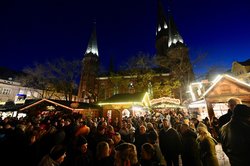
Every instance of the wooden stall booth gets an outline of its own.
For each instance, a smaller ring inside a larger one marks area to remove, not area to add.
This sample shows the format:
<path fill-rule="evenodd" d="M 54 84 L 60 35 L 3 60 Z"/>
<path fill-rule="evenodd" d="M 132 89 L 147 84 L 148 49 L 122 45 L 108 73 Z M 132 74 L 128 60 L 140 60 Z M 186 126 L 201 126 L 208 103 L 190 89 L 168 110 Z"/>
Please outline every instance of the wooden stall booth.
<path fill-rule="evenodd" d="M 122 119 L 122 118 L 126 116 L 128 117 L 131 116 L 144 116 L 145 113 L 149 110 L 150 102 L 149 96 L 147 92 L 145 93 L 137 93 L 129 94 L 131 93 L 121 94 L 117 94 L 103 101 L 99 102 L 99 104 L 103 109 L 103 117 L 109 118 L 107 119 L 110 121 L 112 121 L 112 119 L 119 118 L 120 123 Z"/>
<path fill-rule="evenodd" d="M 250 84 L 248 84 L 237 79 L 229 75 L 222 75 L 217 77 L 211 87 L 203 94 L 203 98 L 205 101 L 207 107 L 208 113 L 210 120 L 213 116 L 217 117 L 221 115 L 218 115 L 223 111 L 227 111 L 227 101 L 232 97 L 240 99 L 242 103 L 247 105 L 250 106 Z"/>
<path fill-rule="evenodd" d="M 79 102 L 68 101 L 60 100 L 42 99 L 38 99 L 36 100 L 27 100 L 24 105 L 19 111 L 20 112 L 25 113 L 28 115 L 33 115 L 41 113 L 57 112 L 68 113 L 77 113 L 82 114 L 82 116 L 88 117 L 92 118 L 99 117 L 100 111 L 100 107 L 97 105 L 87 103 Z"/>

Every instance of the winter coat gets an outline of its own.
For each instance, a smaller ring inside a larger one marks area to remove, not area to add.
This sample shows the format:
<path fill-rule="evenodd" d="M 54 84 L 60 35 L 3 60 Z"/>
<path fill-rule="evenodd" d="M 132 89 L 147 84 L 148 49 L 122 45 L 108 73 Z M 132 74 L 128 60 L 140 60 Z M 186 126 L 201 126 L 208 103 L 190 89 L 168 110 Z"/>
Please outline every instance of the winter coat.
<path fill-rule="evenodd" d="M 231 121 L 223 126 L 220 131 L 221 139 L 222 146 L 223 150 L 229 158 L 231 165 L 232 166 L 249 166 L 250 164 L 250 123 L 249 119 L 248 121 L 244 119 L 238 118 L 233 118 Z"/>
<path fill-rule="evenodd" d="M 203 166 L 219 166 L 219 164 L 216 153 L 215 146 L 217 144 L 216 140 L 211 137 L 207 136 L 203 139 L 202 140 L 198 140 L 199 142 L 199 146 L 201 159 Z"/>

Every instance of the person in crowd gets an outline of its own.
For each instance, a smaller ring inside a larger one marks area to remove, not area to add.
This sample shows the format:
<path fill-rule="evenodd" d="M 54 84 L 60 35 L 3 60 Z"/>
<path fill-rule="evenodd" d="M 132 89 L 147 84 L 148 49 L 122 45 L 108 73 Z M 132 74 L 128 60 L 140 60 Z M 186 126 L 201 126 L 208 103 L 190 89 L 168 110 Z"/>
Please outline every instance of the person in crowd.
<path fill-rule="evenodd" d="M 135 145 L 130 143 L 123 143 L 119 145 L 114 149 L 116 150 L 115 157 L 114 165 L 117 166 L 138 166 L 140 165 L 137 157 L 137 151 Z"/>
<path fill-rule="evenodd" d="M 105 132 L 107 132 L 104 134 L 106 134 L 108 138 L 112 138 L 112 136 L 113 136 L 115 132 L 113 126 L 112 125 L 108 125 Z"/>
<path fill-rule="evenodd" d="M 117 116 L 114 120 L 113 119 L 111 123 L 114 128 L 115 133 L 116 132 L 120 132 L 119 131 L 121 127 L 119 120 L 119 119 Z"/>
<path fill-rule="evenodd" d="M 88 148 L 88 144 L 87 140 L 84 136 L 80 135 L 81 136 L 76 137 L 73 144 L 73 148 L 68 155 L 68 158 L 66 158 L 65 165 L 70 166 L 91 166 L 93 165 L 93 161 L 94 157 L 92 151 L 91 152 Z"/>
<path fill-rule="evenodd" d="M 198 135 L 199 133 L 197 140 L 199 144 L 199 148 L 201 159 L 203 166 L 219 166 L 219 164 L 216 153 L 215 147 L 217 143 L 217 141 L 213 138 L 209 132 L 206 127 L 198 127 L 197 129 Z"/>
<path fill-rule="evenodd" d="M 180 132 L 182 136 L 182 140 L 183 148 L 181 156 L 182 156 L 182 162 L 183 166 L 202 166 L 202 164 L 200 158 L 198 144 L 197 139 L 197 135 L 192 129 L 191 130 L 187 124 L 181 124 L 180 128 Z"/>
<path fill-rule="evenodd" d="M 226 124 L 222 126 L 221 131 L 220 129 L 221 135 L 221 140 L 223 151 L 225 152 L 229 159 L 231 166 L 249 166 L 250 164 L 250 111 L 250 107 L 247 106 L 242 104 L 237 104 L 234 109 L 233 112 L 231 120 Z"/>
<path fill-rule="evenodd" d="M 153 145 L 155 151 L 155 155 L 158 165 L 159 166 L 166 166 L 166 161 L 163 155 L 159 146 L 158 135 L 156 135 L 152 130 L 151 132 L 147 133 L 147 142 Z"/>
<path fill-rule="evenodd" d="M 53 146 L 48 155 L 47 153 L 41 160 L 38 165 L 39 166 L 57 166 L 61 165 L 61 164 L 64 160 L 66 156 L 66 150 L 65 146 L 61 145 L 57 145 Z"/>
<path fill-rule="evenodd" d="M 200 127 L 206 127 L 207 128 L 206 124 L 205 124 L 201 121 L 196 118 L 192 118 L 190 122 L 190 124 L 191 122 L 194 127 L 194 129 L 193 127 L 194 131 L 197 131 L 197 128 Z"/>
<path fill-rule="evenodd" d="M 76 137 L 80 135 L 82 135 L 86 137 L 90 132 L 90 127 L 88 127 L 85 121 L 84 121 L 81 126 L 78 126 L 80 127 L 76 130 L 75 135 Z"/>
<path fill-rule="evenodd" d="M 146 127 L 143 125 L 142 124 L 139 128 L 139 134 L 135 136 L 135 143 L 134 143 L 136 147 L 138 154 L 137 152 L 138 158 L 140 158 L 141 152 L 141 147 L 145 142 L 146 144 L 147 140 Z"/>
<path fill-rule="evenodd" d="M 96 160 L 94 161 L 94 165 L 97 166 L 102 166 L 102 165 L 106 166 L 110 166 L 114 164 L 114 158 L 113 158 L 110 156 L 111 152 L 111 148 L 110 150 L 109 145 L 106 141 L 102 141 L 98 143 L 96 149 Z"/>
<path fill-rule="evenodd" d="M 115 147 L 113 139 L 110 138 L 108 139 L 107 140 L 108 145 L 109 143 L 110 155 L 113 159 L 115 155 Z"/>
<path fill-rule="evenodd" d="M 225 124 L 230 121 L 232 114 L 232 112 L 237 104 L 241 104 L 241 101 L 239 99 L 235 98 L 230 98 L 227 103 L 228 105 L 228 112 L 225 114 L 221 116 L 220 115 L 219 122 L 219 128 L 220 128 Z"/>
<path fill-rule="evenodd" d="M 112 139 L 114 142 L 114 147 L 116 147 L 121 144 L 125 142 L 126 141 L 122 140 L 121 135 L 119 132 L 115 132 L 115 133 L 112 138 Z"/>
<path fill-rule="evenodd" d="M 158 139 L 158 133 L 155 129 L 152 123 L 150 122 L 148 122 L 146 128 L 147 126 L 147 134 L 150 133 L 154 133 Z M 158 141 L 158 140 L 157 139 L 157 141 Z"/>
<path fill-rule="evenodd" d="M 179 134 L 175 129 L 171 127 L 170 121 L 167 119 L 163 119 L 163 129 L 160 130 L 159 135 L 159 143 L 161 151 L 166 160 L 168 166 L 172 166 L 172 164 L 175 166 L 179 166 L 179 156 L 181 152 L 182 147 L 181 138 Z"/>
<path fill-rule="evenodd" d="M 130 121 L 127 125 L 127 127 L 129 131 L 129 141 L 130 143 L 134 143 L 135 139 L 135 128 Z"/>
<path fill-rule="evenodd" d="M 91 147 L 90 147 L 92 150 L 94 156 L 96 152 L 96 147 L 98 143 L 102 141 L 106 141 L 108 139 L 108 135 L 106 133 L 106 128 L 102 125 L 99 124 L 97 127 L 96 133 L 94 134 L 90 141 L 91 141 Z"/>
<path fill-rule="evenodd" d="M 158 166 L 158 161 L 156 157 L 156 153 L 155 149 L 153 145 L 149 143 L 146 143 L 142 145 L 141 150 L 141 157 L 140 162 L 141 166 Z"/>
<path fill-rule="evenodd" d="M 124 120 L 123 119 L 121 127 L 119 131 L 119 132 L 121 135 L 122 139 L 126 142 L 130 142 L 129 137 L 130 137 L 129 132 L 129 130 L 127 126 L 127 122 L 128 121 Z"/>
<path fill-rule="evenodd" d="M 219 140 L 219 128 L 220 130 L 219 126 L 219 122 L 218 117 L 217 119 L 214 115 L 211 119 L 211 131 L 212 137 L 216 139 L 218 142 Z"/>

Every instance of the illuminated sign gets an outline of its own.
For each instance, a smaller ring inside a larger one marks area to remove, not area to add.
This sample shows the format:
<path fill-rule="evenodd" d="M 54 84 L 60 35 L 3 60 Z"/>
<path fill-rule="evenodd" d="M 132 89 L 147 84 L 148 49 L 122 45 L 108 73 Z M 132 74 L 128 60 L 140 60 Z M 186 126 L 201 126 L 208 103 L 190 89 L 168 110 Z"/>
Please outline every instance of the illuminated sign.
<path fill-rule="evenodd" d="M 161 97 L 163 98 L 154 99 L 150 101 L 152 105 L 160 103 L 165 103 L 168 102 L 166 103 L 180 104 L 180 100 L 178 99 L 167 97 Z"/>

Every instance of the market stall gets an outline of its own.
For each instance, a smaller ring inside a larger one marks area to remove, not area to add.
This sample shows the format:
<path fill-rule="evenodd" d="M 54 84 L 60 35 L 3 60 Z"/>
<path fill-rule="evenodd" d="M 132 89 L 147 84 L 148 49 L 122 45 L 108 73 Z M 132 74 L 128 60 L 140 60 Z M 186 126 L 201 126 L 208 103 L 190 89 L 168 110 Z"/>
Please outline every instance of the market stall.
<path fill-rule="evenodd" d="M 103 116 L 108 118 L 110 120 L 115 119 L 117 116 L 121 122 L 122 117 L 137 116 L 143 116 L 149 111 L 150 101 L 148 93 L 147 92 L 145 93 L 137 93 L 129 94 L 131 93 L 121 94 L 117 94 L 105 100 L 98 103 L 103 109 Z"/>

